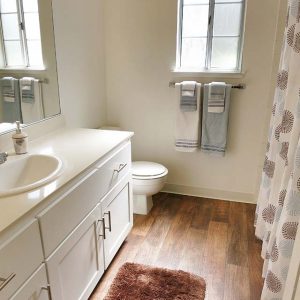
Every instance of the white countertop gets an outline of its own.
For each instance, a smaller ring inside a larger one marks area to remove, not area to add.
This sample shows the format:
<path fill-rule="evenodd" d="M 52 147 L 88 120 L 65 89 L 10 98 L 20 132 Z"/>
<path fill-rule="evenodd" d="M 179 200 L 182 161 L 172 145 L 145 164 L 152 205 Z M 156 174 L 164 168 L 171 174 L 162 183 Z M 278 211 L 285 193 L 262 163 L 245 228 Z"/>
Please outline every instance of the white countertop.
<path fill-rule="evenodd" d="M 32 191 L 27 192 L 7 197 L 0 197 L 0 233 L 19 219 L 33 209 L 49 196 L 55 192 L 61 187 L 89 168 L 94 163 L 123 142 L 129 139 L 133 136 L 133 132 L 100 130 L 94 129 L 67 129 L 63 128 L 53 132 L 43 137 L 41 137 L 29 143 L 29 150 L 28 154 L 43 154 L 54 155 L 60 158 L 63 162 L 63 167 L 62 174 L 55 180 Z M 18 159 L 19 156 L 8 156 L 8 160 Z"/>

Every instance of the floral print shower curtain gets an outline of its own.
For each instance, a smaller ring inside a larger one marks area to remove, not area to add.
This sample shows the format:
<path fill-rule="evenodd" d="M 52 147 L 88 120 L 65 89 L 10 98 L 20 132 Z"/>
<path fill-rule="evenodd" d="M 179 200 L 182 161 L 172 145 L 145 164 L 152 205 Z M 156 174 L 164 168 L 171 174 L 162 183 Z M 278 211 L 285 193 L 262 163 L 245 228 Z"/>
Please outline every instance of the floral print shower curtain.
<path fill-rule="evenodd" d="M 283 294 L 296 234 L 300 217 L 300 97 L 300 0 L 290 0 L 288 4 L 288 12 L 279 70 L 270 126 L 269 135 L 260 191 L 256 212 L 255 224 L 256 228 L 256 236 L 263 241 L 262 254 L 264 261 L 263 275 L 265 279 L 261 300 L 277 300 L 282 299 Z"/>

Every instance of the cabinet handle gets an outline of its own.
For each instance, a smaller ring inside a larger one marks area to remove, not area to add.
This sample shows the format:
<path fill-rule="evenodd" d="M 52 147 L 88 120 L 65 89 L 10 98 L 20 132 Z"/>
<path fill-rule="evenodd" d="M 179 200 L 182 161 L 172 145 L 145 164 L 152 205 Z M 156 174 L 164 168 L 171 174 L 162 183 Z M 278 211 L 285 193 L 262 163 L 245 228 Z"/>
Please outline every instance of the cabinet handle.
<path fill-rule="evenodd" d="M 124 163 L 120 164 L 118 169 L 114 169 L 114 172 L 120 173 L 127 165 L 127 163 L 123 164 Z"/>
<path fill-rule="evenodd" d="M 111 231 L 111 213 L 109 210 L 106 214 L 105 212 L 104 215 L 108 215 L 109 225 L 109 227 L 104 227 L 109 230 L 110 233 Z"/>
<path fill-rule="evenodd" d="M 2 281 L 1 285 L 0 286 L 0 291 L 4 289 L 4 288 L 16 275 L 17 274 L 13 273 L 6 278 L 1 278 L 0 276 L 0 282 Z"/>
<path fill-rule="evenodd" d="M 104 238 L 105 240 L 106 238 L 106 234 L 105 230 L 106 228 L 105 223 L 105 219 L 103 216 L 103 218 L 97 221 L 97 223 L 101 222 L 102 224 L 102 228 L 103 234 L 99 234 L 98 236 L 100 237 L 100 236 Z"/>
<path fill-rule="evenodd" d="M 43 290 L 46 290 L 47 291 L 49 300 L 51 300 L 52 299 L 51 294 L 50 285 L 49 284 L 45 287 L 40 288 Z"/>

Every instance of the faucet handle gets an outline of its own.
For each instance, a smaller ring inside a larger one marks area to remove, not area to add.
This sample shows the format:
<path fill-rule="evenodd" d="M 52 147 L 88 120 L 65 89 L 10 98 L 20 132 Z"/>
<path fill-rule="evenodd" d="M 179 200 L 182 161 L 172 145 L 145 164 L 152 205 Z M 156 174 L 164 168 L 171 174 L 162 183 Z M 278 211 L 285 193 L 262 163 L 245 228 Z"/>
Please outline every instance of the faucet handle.
<path fill-rule="evenodd" d="M 3 152 L 1 153 L 0 154 L 0 164 L 2 164 L 7 161 L 8 153 L 7 152 Z"/>

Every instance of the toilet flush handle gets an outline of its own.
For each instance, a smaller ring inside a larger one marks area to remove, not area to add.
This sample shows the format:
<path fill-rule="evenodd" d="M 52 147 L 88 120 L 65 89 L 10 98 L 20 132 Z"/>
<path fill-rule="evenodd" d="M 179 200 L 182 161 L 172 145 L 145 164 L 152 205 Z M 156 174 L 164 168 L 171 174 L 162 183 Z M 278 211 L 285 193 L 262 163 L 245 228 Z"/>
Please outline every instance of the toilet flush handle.
<path fill-rule="evenodd" d="M 120 164 L 118 169 L 114 169 L 114 172 L 120 173 L 127 165 L 127 163 L 123 164 L 125 163 L 122 163 Z"/>

